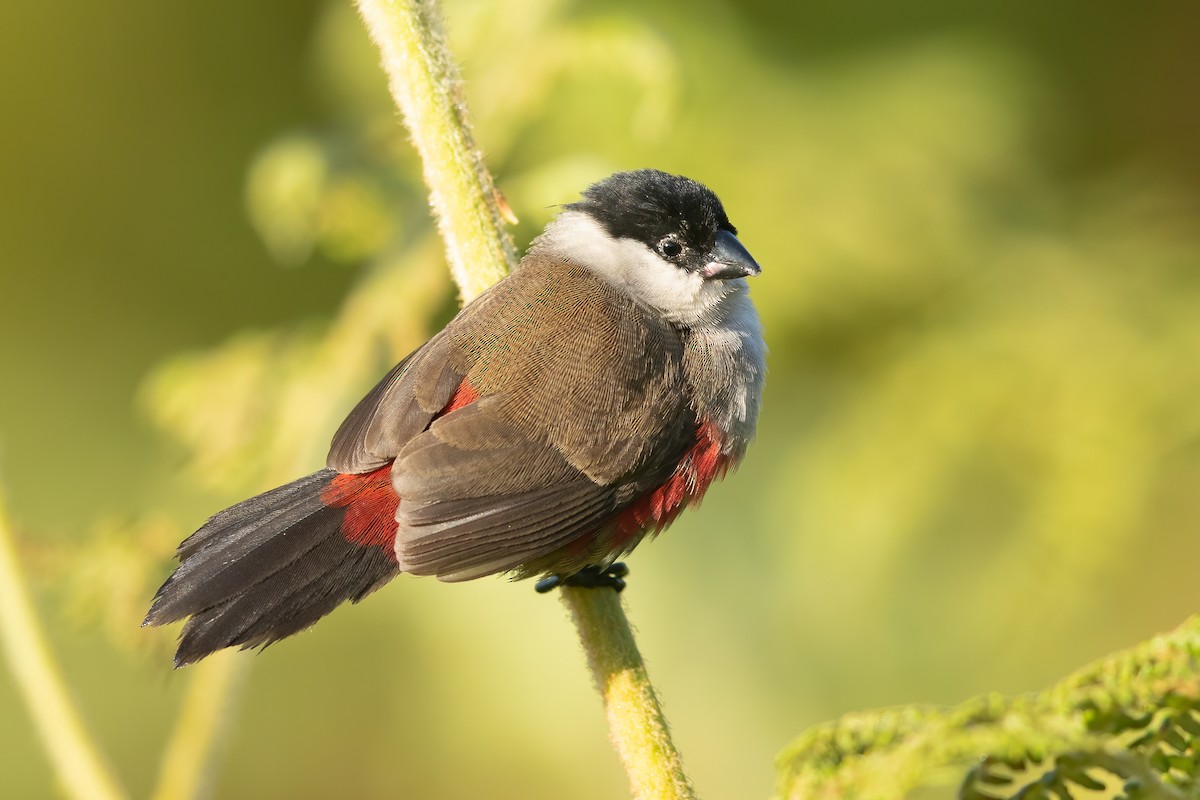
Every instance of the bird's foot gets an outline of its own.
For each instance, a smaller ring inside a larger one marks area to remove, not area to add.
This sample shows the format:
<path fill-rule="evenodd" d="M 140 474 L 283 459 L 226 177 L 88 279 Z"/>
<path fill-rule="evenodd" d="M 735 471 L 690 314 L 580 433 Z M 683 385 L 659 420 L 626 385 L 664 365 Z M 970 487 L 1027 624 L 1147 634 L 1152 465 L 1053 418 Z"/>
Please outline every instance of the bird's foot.
<path fill-rule="evenodd" d="M 571 586 L 583 588 L 592 588 L 609 587 L 620 593 L 626 586 L 624 577 L 628 575 L 630 569 L 622 562 L 617 562 L 605 568 L 593 566 L 586 567 L 575 573 L 566 577 L 554 575 L 539 580 L 535 585 L 535 590 L 539 593 L 546 593 L 560 586 Z"/>

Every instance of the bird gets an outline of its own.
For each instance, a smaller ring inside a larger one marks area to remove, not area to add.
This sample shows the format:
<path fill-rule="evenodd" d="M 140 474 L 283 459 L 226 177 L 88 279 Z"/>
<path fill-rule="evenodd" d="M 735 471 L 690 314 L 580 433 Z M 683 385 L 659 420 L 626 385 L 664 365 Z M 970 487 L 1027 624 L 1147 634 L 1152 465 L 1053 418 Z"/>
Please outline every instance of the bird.
<path fill-rule="evenodd" d="M 615 173 L 589 186 L 550 221 L 512 272 L 465 306 L 444 328 L 391 369 L 352 410 L 332 438 L 326 468 L 221 510 L 178 546 L 178 565 L 154 597 L 143 625 L 157 626 L 185 619 L 174 660 L 177 669 L 222 649 L 264 647 L 305 629 L 346 601 L 357 603 L 401 573 L 456 582 L 502 573 L 514 579 L 540 577 L 541 592 L 562 584 L 623 589 L 625 569 L 620 562 L 646 537 L 656 535 L 741 461 L 756 431 L 766 369 L 766 345 L 746 279 L 761 273 L 714 192 L 698 181 L 650 168 Z"/>

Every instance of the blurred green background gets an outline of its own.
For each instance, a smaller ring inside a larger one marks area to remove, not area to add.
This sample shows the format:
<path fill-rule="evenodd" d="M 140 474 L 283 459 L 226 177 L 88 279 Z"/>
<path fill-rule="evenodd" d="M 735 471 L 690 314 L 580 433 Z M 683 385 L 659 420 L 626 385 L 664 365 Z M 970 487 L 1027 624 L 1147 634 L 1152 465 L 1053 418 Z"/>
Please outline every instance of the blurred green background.
<path fill-rule="evenodd" d="M 1084 662 L 1176 624 L 1200 607 L 1200 540 L 1200 113 L 1199 5 L 1008 2 L 593 2 L 448 0 L 446 12 L 487 160 L 518 216 L 521 247 L 580 189 L 614 169 L 653 166 L 694 176 L 716 188 L 765 273 L 752 284 L 772 352 L 760 438 L 742 470 L 633 559 L 629 610 L 693 779 L 706 798 L 767 797 L 775 753 L 808 725 L 853 709 L 1037 689 Z M 454 296 L 426 211 L 418 164 L 398 127 L 374 54 L 347 2 L 0 5 L 0 376 L 0 462 L 30 579 L 71 687 L 130 792 L 146 796 L 191 671 L 169 671 L 170 632 L 136 627 L 178 540 L 223 504 L 320 466 L 329 433 L 376 376 L 453 314 Z M 255 656 L 232 711 L 213 788 L 219 797 L 623 797 L 626 790 L 577 643 L 559 602 L 497 579 L 455 586 L 403 578 L 360 606 L 338 611 L 312 631 Z M 5 797 L 54 797 L 54 780 L 11 680 L 1 673 L 0 786 Z"/>

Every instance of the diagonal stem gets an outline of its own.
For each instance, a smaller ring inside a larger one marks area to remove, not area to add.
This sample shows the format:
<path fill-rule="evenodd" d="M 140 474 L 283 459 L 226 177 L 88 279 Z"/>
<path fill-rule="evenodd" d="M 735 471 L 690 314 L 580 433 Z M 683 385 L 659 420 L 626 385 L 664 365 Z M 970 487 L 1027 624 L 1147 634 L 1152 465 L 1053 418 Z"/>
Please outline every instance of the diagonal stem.
<path fill-rule="evenodd" d="M 161 759 L 157 784 L 151 797 L 155 800 L 177 800 L 209 796 L 215 773 L 214 765 L 221 755 L 223 736 L 230 724 L 229 707 L 235 702 L 238 691 L 249 672 L 250 664 L 246 657 L 227 652 L 212 655 L 203 663 L 194 667 L 178 717 Z"/>
<path fill-rule="evenodd" d="M 451 271 L 465 303 L 507 274 L 516 263 L 516 251 L 504 228 L 492 179 L 474 142 L 458 70 L 447 49 L 439 6 L 434 0 L 357 0 L 358 9 L 375 43 L 379 47 L 392 94 L 420 157 L 432 207 L 445 245 Z"/>
<path fill-rule="evenodd" d="M 86 727 L 69 693 L 47 644 L 21 573 L 3 499 L 0 494 L 0 636 L 9 665 L 43 746 L 51 761 L 61 786 L 67 795 L 75 800 L 117 800 L 126 796 Z"/>
<path fill-rule="evenodd" d="M 691 800 L 695 793 L 683 769 L 681 758 L 671 739 L 667 723 L 622 606 L 619 593 L 606 588 L 584 588 L 563 586 L 562 596 L 578 629 L 594 680 L 601 694 L 607 715 L 611 738 L 629 778 L 633 797 L 639 800 Z"/>
<path fill-rule="evenodd" d="M 446 46 L 439 10 L 434 0 L 356 0 L 360 12 L 381 54 L 391 91 L 422 160 L 425 178 L 454 277 L 466 302 L 506 274 L 516 263 L 515 252 L 502 224 L 492 180 L 473 142 L 457 69 Z M 635 798 L 681 800 L 694 797 L 617 594 L 606 589 L 562 588 L 606 708 L 612 739 L 629 777 Z"/>

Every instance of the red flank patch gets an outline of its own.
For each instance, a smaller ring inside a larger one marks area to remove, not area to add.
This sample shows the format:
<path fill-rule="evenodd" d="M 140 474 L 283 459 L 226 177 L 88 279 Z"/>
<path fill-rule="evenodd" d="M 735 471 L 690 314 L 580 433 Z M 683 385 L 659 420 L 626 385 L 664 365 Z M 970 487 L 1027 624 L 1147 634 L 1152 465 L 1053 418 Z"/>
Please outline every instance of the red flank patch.
<path fill-rule="evenodd" d="M 686 453 L 673 474 L 660 486 L 643 494 L 616 516 L 616 539 L 618 543 L 626 542 L 645 530 L 651 529 L 656 533 L 669 525 L 690 502 L 700 500 L 714 480 L 724 476 L 730 465 L 730 458 L 722 453 L 717 431 L 707 420 L 698 425 L 694 444 Z"/>
<path fill-rule="evenodd" d="M 439 417 L 448 414 L 473 402 L 479 398 L 478 392 L 465 380 L 460 383 L 447 405 L 443 409 L 437 416 Z"/>

